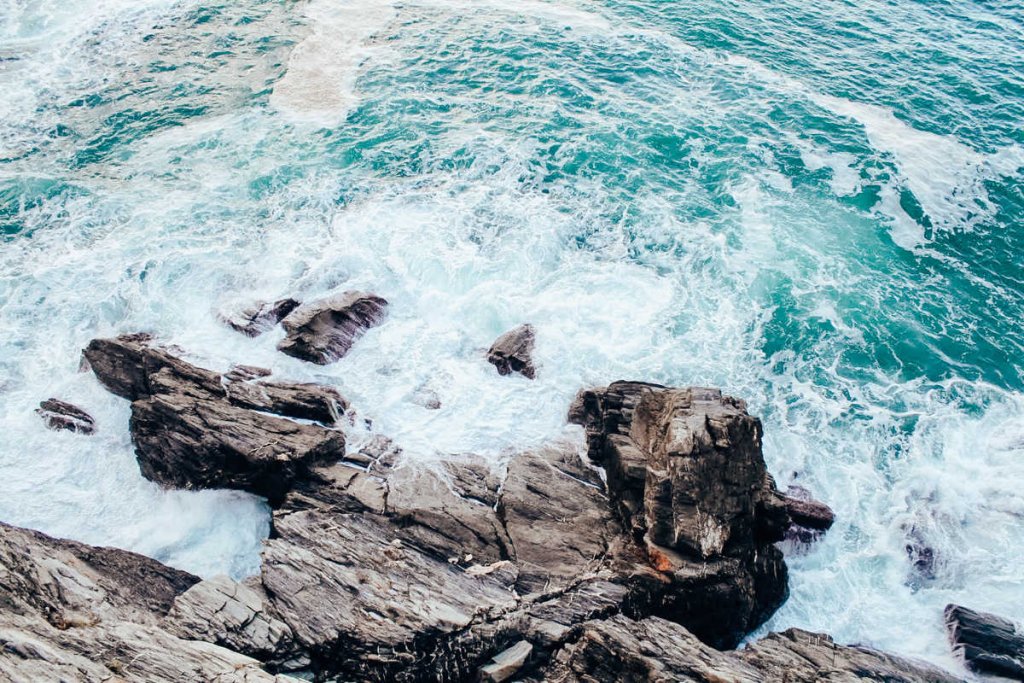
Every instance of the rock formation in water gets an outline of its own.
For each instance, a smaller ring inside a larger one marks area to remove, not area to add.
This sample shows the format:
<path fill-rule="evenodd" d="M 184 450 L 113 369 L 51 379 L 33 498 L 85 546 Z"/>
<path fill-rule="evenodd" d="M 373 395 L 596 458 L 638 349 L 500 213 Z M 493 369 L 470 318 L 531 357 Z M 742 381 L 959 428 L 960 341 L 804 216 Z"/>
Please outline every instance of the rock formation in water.
<path fill-rule="evenodd" d="M 287 335 L 276 347 L 284 353 L 306 361 L 323 365 L 336 361 L 347 354 L 356 340 L 368 329 L 378 325 L 384 320 L 388 303 L 381 297 L 361 292 L 348 292 L 300 306 L 280 321 Z"/>
<path fill-rule="evenodd" d="M 945 610 L 946 623 L 954 649 L 963 659 L 968 668 L 976 672 L 1024 682 L 1024 635 L 1012 622 L 996 615 L 976 611 L 950 603 Z"/>
<path fill-rule="evenodd" d="M 740 402 L 711 389 L 673 389 L 629 381 L 580 393 L 570 418 L 586 426 L 590 463 L 569 442 L 515 455 L 500 464 L 469 456 L 448 459 L 442 468 L 421 468 L 383 437 L 347 454 L 331 420 L 291 419 L 329 404 L 342 411 L 346 404 L 328 388 L 266 382 L 264 370 L 241 366 L 224 375 L 194 367 L 142 335 L 90 343 L 85 355 L 103 384 L 133 401 L 131 427 L 143 472 L 168 486 L 218 486 L 273 492 L 272 534 L 263 546 L 261 574 L 240 584 L 222 576 L 203 581 L 124 551 L 97 549 L 0 526 L 0 644 L 0 671 L 12 677 L 84 680 L 182 680 L 250 681 L 271 680 L 270 672 L 301 672 L 318 680 L 387 681 L 556 681 L 684 680 L 703 681 L 825 680 L 954 681 L 942 672 L 863 648 L 837 646 L 826 636 L 794 631 L 771 635 L 740 652 L 723 651 L 765 620 L 786 597 L 786 568 L 775 545 L 791 523 L 786 499 L 777 492 L 760 453 L 761 427 Z M 259 442 L 282 447 L 267 458 L 248 450 Z"/>
<path fill-rule="evenodd" d="M 524 324 L 509 331 L 498 337 L 488 351 L 487 356 L 488 362 L 495 366 L 500 375 L 506 375 L 517 372 L 530 379 L 535 379 L 536 370 L 532 357 L 535 341 L 535 332 L 532 325 Z"/>
<path fill-rule="evenodd" d="M 333 389 L 317 385 L 244 379 L 234 372 L 233 378 L 194 366 L 153 343 L 147 335 L 125 335 L 117 338 L 93 340 L 83 354 L 99 380 L 114 393 L 132 400 L 130 428 L 141 471 L 147 479 L 176 488 L 239 488 L 279 501 L 291 487 L 291 482 L 314 465 L 339 459 L 344 451 L 344 435 L 331 427 L 347 404 Z M 302 418 L 304 424 L 288 418 Z"/>
<path fill-rule="evenodd" d="M 90 414 L 76 406 L 55 398 L 51 398 L 41 402 L 36 410 L 48 428 L 55 430 L 66 430 L 91 436 L 95 431 L 95 420 Z"/>
<path fill-rule="evenodd" d="M 298 300 L 286 298 L 272 302 L 259 301 L 235 311 L 223 312 L 219 316 L 224 323 L 233 329 L 250 337 L 256 337 L 270 330 L 301 304 Z"/>

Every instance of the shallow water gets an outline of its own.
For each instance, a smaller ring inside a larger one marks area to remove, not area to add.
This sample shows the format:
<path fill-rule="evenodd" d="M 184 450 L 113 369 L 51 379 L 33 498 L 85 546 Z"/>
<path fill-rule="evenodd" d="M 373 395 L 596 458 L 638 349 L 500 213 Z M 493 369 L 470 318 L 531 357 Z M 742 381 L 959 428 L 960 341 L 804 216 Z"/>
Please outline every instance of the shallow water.
<path fill-rule="evenodd" d="M 434 0 L 340 2 L 115 0 L 80 2 L 9 0 L 0 5 L 0 494 L 0 519 L 87 541 L 131 548 L 204 575 L 254 573 L 268 509 L 254 496 L 223 492 L 166 492 L 140 478 L 126 430 L 128 406 L 78 370 L 79 349 L 93 337 L 146 329 L 188 350 L 196 362 L 222 370 L 235 361 L 266 365 L 283 377 L 335 383 L 363 416 L 425 463 L 463 451 L 501 457 L 577 431 L 565 425 L 564 411 L 578 387 L 624 378 L 722 386 L 764 419 L 766 457 L 780 484 L 803 484 L 837 510 L 837 525 L 811 553 L 790 558 L 792 596 L 767 628 L 805 627 L 950 665 L 940 611 L 949 600 L 1023 618 L 1024 476 L 1024 131 L 1024 4 L 1016 2 L 751 2 L 481 2 Z M 280 330 L 249 340 L 218 324 L 215 312 L 236 302 L 291 295 L 306 299 L 357 287 L 389 298 L 392 315 L 338 364 L 317 368 L 275 352 Z M 525 320 L 538 328 L 538 381 L 498 377 L 481 353 L 497 334 Z M 32 410 L 50 394 L 77 402 L 97 415 L 101 431 L 93 438 L 46 432 Z M 915 571 L 907 544 L 933 550 L 930 571 Z M 427 411 L 414 401 L 424 386 L 440 394 L 442 410 Z"/>

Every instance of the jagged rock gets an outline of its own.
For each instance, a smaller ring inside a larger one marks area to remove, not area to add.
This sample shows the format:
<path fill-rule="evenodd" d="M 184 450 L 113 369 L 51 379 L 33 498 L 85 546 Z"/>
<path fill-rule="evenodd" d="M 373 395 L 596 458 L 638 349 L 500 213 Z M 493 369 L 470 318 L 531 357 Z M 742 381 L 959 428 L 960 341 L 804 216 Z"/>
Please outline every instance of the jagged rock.
<path fill-rule="evenodd" d="M 535 331 L 532 325 L 524 324 L 509 331 L 498 337 L 488 351 L 487 360 L 498 369 L 499 374 L 506 375 L 517 372 L 530 379 L 534 379 L 536 370 L 532 358 L 535 341 Z"/>
<path fill-rule="evenodd" d="M 198 578 L 130 552 L 53 539 L 40 533 L 0 524 L 0 680 L 23 681 L 88 681 L 176 682 L 181 680 L 262 683 L 293 681 L 266 673 L 255 660 L 211 644 L 178 638 L 159 627 L 161 621 L 177 597 L 196 584 Z"/>
<path fill-rule="evenodd" d="M 250 337 L 256 337 L 271 329 L 301 304 L 296 299 L 286 298 L 272 302 L 260 301 L 234 312 L 222 312 L 218 317 L 229 327 Z"/>
<path fill-rule="evenodd" d="M 356 340 L 368 329 L 380 324 L 384 319 L 388 302 L 381 297 L 361 292 L 347 292 L 329 298 L 300 306 L 281 321 L 287 335 L 278 345 L 278 350 L 297 358 L 322 365 L 336 361 L 346 355 Z"/>
<path fill-rule="evenodd" d="M 785 532 L 785 540 L 793 543 L 792 547 L 797 547 L 801 544 L 809 544 L 819 539 L 824 532 L 831 528 L 835 519 L 833 511 L 825 504 L 814 499 L 808 490 L 799 486 L 790 486 L 784 494 L 779 494 L 789 519 L 789 523 Z"/>
<path fill-rule="evenodd" d="M 93 434 L 95 430 L 95 421 L 93 417 L 83 410 L 71 404 L 54 398 L 41 401 L 39 408 L 35 410 L 42 418 L 47 427 L 54 430 L 66 430 L 87 435 Z"/>
<path fill-rule="evenodd" d="M 745 634 L 762 624 L 788 596 L 786 564 L 774 543 L 782 538 L 788 522 L 786 511 L 761 455 L 761 421 L 747 414 L 744 403 L 710 388 L 669 389 L 644 383 L 616 382 L 606 388 L 581 392 L 570 411 L 570 418 L 586 426 L 590 458 L 606 468 L 608 491 L 626 528 L 645 546 L 654 566 L 672 576 L 673 588 L 666 593 L 657 613 L 682 624 L 706 642 L 717 647 L 734 647 Z"/>
<path fill-rule="evenodd" d="M 654 617 L 636 621 L 620 616 L 585 624 L 580 637 L 556 654 L 552 663 L 543 673 L 542 680 L 566 683 L 601 683 L 613 681 L 690 681 L 704 683 L 761 683 L 767 681 L 784 681 L 788 683 L 817 683 L 865 680 L 895 683 L 953 683 L 957 679 L 937 669 L 865 648 L 838 646 L 827 636 L 792 629 L 781 634 L 772 634 L 739 652 L 720 652 L 704 644 L 679 625 Z"/>
<path fill-rule="evenodd" d="M 92 341 L 83 354 L 102 383 L 116 393 L 133 400 L 130 427 L 142 474 L 151 480 L 176 488 L 236 488 L 250 491 L 277 501 L 291 488 L 293 480 L 310 467 L 338 459 L 344 452 L 344 438 L 341 432 L 316 425 L 300 423 L 286 417 L 321 421 L 331 425 L 348 404 L 332 389 L 316 385 L 229 379 L 215 372 L 199 368 L 156 346 L 148 335 L 127 335 L 117 338 Z"/>
<path fill-rule="evenodd" d="M 1024 682 L 1024 636 L 1011 621 L 995 615 L 976 611 L 950 603 L 945 609 L 945 620 L 955 652 L 959 654 L 970 669 L 979 673 L 989 674 Z"/>

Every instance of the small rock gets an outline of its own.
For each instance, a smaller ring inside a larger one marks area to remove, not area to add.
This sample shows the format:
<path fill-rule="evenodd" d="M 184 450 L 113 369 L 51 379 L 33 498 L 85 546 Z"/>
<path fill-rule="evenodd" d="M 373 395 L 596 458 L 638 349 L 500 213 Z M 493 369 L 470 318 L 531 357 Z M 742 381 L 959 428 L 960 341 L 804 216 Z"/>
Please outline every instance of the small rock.
<path fill-rule="evenodd" d="M 339 360 L 347 354 L 356 340 L 369 328 L 379 325 L 384 319 L 388 302 L 381 297 L 361 292 L 347 292 L 333 297 L 300 306 L 281 321 L 287 335 L 276 347 L 284 353 L 303 360 L 323 365 Z"/>
<path fill-rule="evenodd" d="M 528 641 L 522 640 L 513 646 L 494 656 L 490 663 L 481 669 L 481 679 L 488 683 L 501 683 L 512 677 L 524 664 L 533 650 L 533 646 Z"/>
<path fill-rule="evenodd" d="M 1024 681 L 1024 634 L 1020 633 L 1011 621 L 995 615 L 971 610 L 961 606 L 951 604 L 946 607 L 944 612 L 947 628 L 955 651 L 962 656 L 967 666 L 975 672 L 1000 676 L 1018 681 Z"/>
<path fill-rule="evenodd" d="M 256 337 L 269 330 L 301 304 L 296 299 L 286 298 L 273 302 L 257 302 L 247 307 L 233 313 L 222 313 L 218 316 L 226 324 L 233 329 L 250 337 Z"/>
<path fill-rule="evenodd" d="M 529 324 L 525 324 L 503 334 L 497 338 L 488 351 L 487 361 L 497 368 L 500 375 L 506 375 L 517 372 L 530 379 L 535 379 L 535 368 L 532 357 L 535 341 L 535 332 L 533 326 Z"/>
<path fill-rule="evenodd" d="M 95 433 L 95 419 L 83 410 L 69 403 L 53 398 L 41 402 L 39 407 L 36 411 L 42 418 L 47 427 L 54 430 L 65 430 L 88 435 Z"/>

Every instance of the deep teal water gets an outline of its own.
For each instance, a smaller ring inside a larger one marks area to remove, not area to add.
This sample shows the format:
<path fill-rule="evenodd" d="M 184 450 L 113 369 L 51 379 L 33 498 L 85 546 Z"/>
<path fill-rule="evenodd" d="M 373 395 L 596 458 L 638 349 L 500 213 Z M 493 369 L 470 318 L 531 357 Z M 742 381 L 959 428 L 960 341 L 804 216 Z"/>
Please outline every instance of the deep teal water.
<path fill-rule="evenodd" d="M 212 365 L 258 361 L 290 375 L 337 382 L 365 413 L 425 462 L 466 450 L 502 455 L 555 438 L 576 438 L 563 425 L 563 409 L 578 386 L 624 378 L 719 385 L 747 399 L 766 424 L 766 457 L 781 484 L 805 484 L 837 509 L 838 525 L 815 551 L 791 558 L 793 597 L 770 625 L 809 627 L 946 662 L 940 607 L 952 599 L 1024 619 L 1024 587 L 1020 579 L 1024 468 L 1024 4 L 1017 2 L 763 2 L 752 0 L 491 3 L 485 2 L 127 2 L 66 4 L 17 0 L 0 10 L 0 381 L 5 442 L 0 446 L 0 518 L 94 541 L 124 545 L 201 572 L 253 572 L 266 514 L 260 502 L 243 496 L 159 492 L 139 479 L 121 423 L 126 410 L 74 370 L 79 347 L 96 335 L 150 328 Z M 321 294 L 355 285 L 381 291 L 395 304 L 393 320 L 341 366 L 316 373 L 273 354 L 273 340 L 238 340 L 216 323 L 215 310 L 248 297 Z M 541 378 L 530 386 L 498 381 L 478 361 L 478 351 L 498 332 L 527 318 L 540 329 Z M 56 392 L 79 398 L 103 415 L 105 431 L 89 445 L 40 433 L 32 402 Z M 439 390 L 445 409 L 427 416 L 409 398 L 423 384 Z M 934 565 L 914 568 L 914 551 L 928 547 Z"/>

